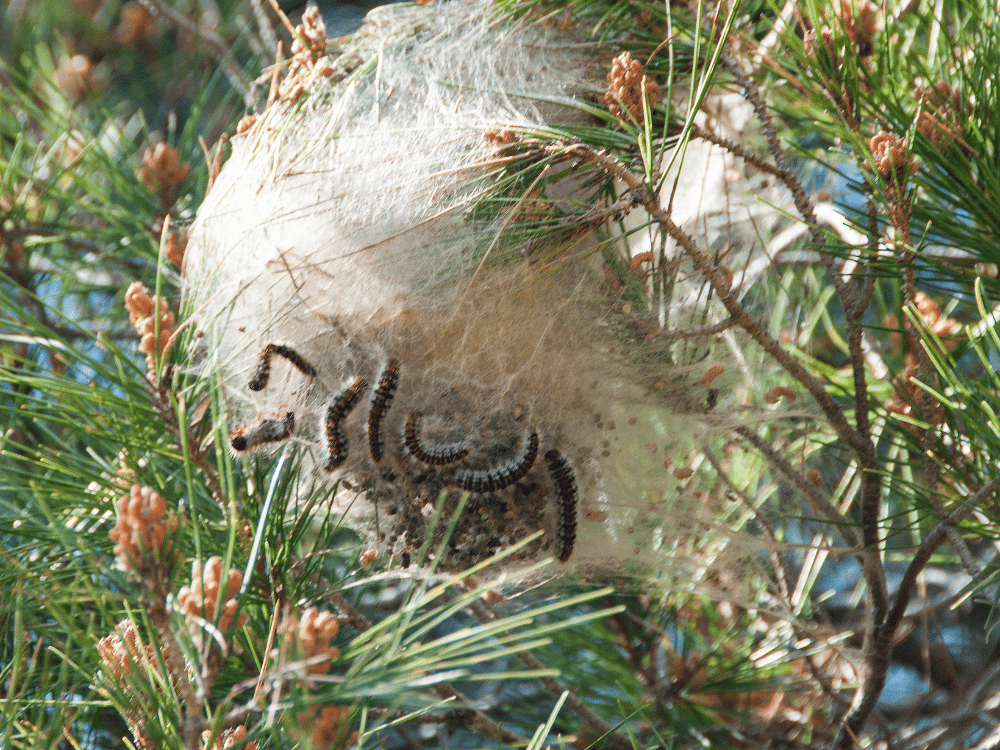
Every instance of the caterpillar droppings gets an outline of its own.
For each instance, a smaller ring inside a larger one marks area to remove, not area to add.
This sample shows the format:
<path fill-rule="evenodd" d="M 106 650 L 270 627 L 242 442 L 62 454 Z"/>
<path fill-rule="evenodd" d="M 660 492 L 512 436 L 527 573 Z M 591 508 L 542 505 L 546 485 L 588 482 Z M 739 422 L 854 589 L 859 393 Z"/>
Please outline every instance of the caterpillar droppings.
<path fill-rule="evenodd" d="M 375 463 L 380 463 L 384 456 L 383 422 L 390 407 L 399 383 L 400 366 L 398 360 L 393 358 L 387 362 L 372 397 L 368 420 L 368 432 L 369 446 L 372 459 Z"/>
<path fill-rule="evenodd" d="M 317 370 L 290 346 L 272 343 L 268 343 L 262 351 L 256 368 L 251 379 L 248 384 L 248 388 L 252 391 L 259 391 L 266 387 L 270 377 L 271 365 L 271 359 L 273 355 L 278 355 L 284 358 L 307 377 L 315 377 Z"/>
<path fill-rule="evenodd" d="M 557 557 L 560 562 L 566 563 L 571 555 L 574 547 L 576 536 L 576 523 L 577 489 L 573 472 L 564 456 L 557 449 L 550 449 L 544 456 L 550 473 L 556 486 L 559 497 L 557 537 Z"/>
<path fill-rule="evenodd" d="M 275 419 L 264 419 L 252 425 L 247 425 L 234 429 L 230 435 L 230 444 L 233 450 L 238 453 L 242 453 L 264 444 L 288 439 L 294 431 L 295 419 L 294 412 L 289 411 L 283 417 Z"/>
<path fill-rule="evenodd" d="M 537 456 L 539 445 L 538 433 L 532 428 L 526 451 L 522 458 L 508 466 L 488 471 L 457 475 L 453 481 L 453 485 L 461 489 L 472 492 L 481 493 L 495 492 L 511 486 L 525 477 L 533 466 Z"/>
<path fill-rule="evenodd" d="M 411 412 L 408 417 L 404 433 L 404 444 L 414 458 L 423 463 L 433 466 L 444 466 L 459 462 L 469 454 L 469 449 L 464 447 L 442 448 L 431 450 L 425 449 L 421 443 L 419 435 L 420 431 L 419 422 L 423 415 L 421 412 Z"/>
<path fill-rule="evenodd" d="M 331 472 L 340 467 L 346 460 L 348 456 L 348 441 L 343 421 L 355 406 L 367 384 L 363 378 L 357 377 L 351 385 L 340 392 L 328 408 L 325 423 L 325 431 L 328 448 L 328 459 L 323 468 L 326 472 Z"/>

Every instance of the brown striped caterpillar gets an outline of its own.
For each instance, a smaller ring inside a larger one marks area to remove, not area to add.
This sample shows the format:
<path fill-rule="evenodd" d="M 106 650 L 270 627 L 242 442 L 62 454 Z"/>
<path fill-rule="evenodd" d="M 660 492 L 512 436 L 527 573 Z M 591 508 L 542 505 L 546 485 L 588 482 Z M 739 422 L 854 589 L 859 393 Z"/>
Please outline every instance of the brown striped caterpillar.
<path fill-rule="evenodd" d="M 338 468 L 348 459 L 348 443 L 343 421 L 356 405 L 367 384 L 363 378 L 357 377 L 352 384 L 340 392 L 328 407 L 325 422 L 325 432 L 328 448 L 328 459 L 323 468 L 326 472 L 331 472 Z"/>
<path fill-rule="evenodd" d="M 230 445 L 234 451 L 241 453 L 271 442 L 278 442 L 289 438 L 294 430 L 295 420 L 294 412 L 289 411 L 283 417 L 275 419 L 264 419 L 254 424 L 242 426 L 233 430 L 230 435 Z"/>
<path fill-rule="evenodd" d="M 248 384 L 248 388 L 252 391 L 259 391 L 266 387 L 270 377 L 272 355 L 279 355 L 289 362 L 307 377 L 314 377 L 317 370 L 291 347 L 282 344 L 268 343 L 262 351 L 256 368 Z"/>
<path fill-rule="evenodd" d="M 528 442 L 528 446 L 522 458 L 518 459 L 507 466 L 485 471 L 457 475 L 452 481 L 453 486 L 472 492 L 481 493 L 495 492 L 511 486 L 525 477 L 533 466 L 537 456 L 539 445 L 539 438 L 537 432 L 532 428 Z"/>
<path fill-rule="evenodd" d="M 399 381 L 400 366 L 397 359 L 389 359 L 382 372 L 378 385 L 373 394 L 370 407 L 368 421 L 368 434 L 369 446 L 372 459 L 375 463 L 380 463 L 384 456 L 383 422 L 392 403 Z"/>
<path fill-rule="evenodd" d="M 459 462 L 469 454 L 469 449 L 461 446 L 450 448 L 446 447 L 429 450 L 425 449 L 421 443 L 419 435 L 420 431 L 419 421 L 424 415 L 420 412 L 411 412 L 408 417 L 404 433 L 404 445 L 414 458 L 423 463 L 433 466 L 444 466 Z"/>
<path fill-rule="evenodd" d="M 573 472 L 564 456 L 557 449 L 550 449 L 544 456 L 559 496 L 557 538 L 557 557 L 560 562 L 566 563 L 571 555 L 574 547 L 576 535 L 576 523 L 577 489 Z"/>

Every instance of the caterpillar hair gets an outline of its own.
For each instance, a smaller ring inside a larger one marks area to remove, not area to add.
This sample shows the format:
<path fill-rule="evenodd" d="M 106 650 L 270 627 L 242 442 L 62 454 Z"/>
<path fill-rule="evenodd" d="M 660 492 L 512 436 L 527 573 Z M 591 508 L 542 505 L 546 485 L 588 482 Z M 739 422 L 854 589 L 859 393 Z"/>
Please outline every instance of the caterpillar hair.
<path fill-rule="evenodd" d="M 399 361 L 395 359 L 390 359 L 385 366 L 371 400 L 367 427 L 370 452 L 372 459 L 375 463 L 380 463 L 384 455 L 384 421 L 392 402 L 399 383 L 400 368 Z"/>
<path fill-rule="evenodd" d="M 275 419 L 264 419 L 254 424 L 240 427 L 232 431 L 230 435 L 230 444 L 233 450 L 239 454 L 268 443 L 277 442 L 290 438 L 294 430 L 295 420 L 294 412 L 289 411 L 283 417 Z"/>
<path fill-rule="evenodd" d="M 328 450 L 328 457 L 324 468 L 326 472 L 331 472 L 343 465 L 348 456 L 348 441 L 345 427 L 343 423 L 345 419 L 357 403 L 367 384 L 363 378 L 357 377 L 351 385 L 341 391 L 328 407 L 325 422 L 325 432 Z"/>
<path fill-rule="evenodd" d="M 478 472 L 458 475 L 453 479 L 454 486 L 467 491 L 479 493 L 497 492 L 513 485 L 525 477 L 534 465 L 537 456 L 539 445 L 538 433 L 532 428 L 529 439 L 527 449 L 521 458 L 516 460 L 507 466 L 483 472 Z"/>
<path fill-rule="evenodd" d="M 557 559 L 563 563 L 568 561 L 573 551 L 576 535 L 576 527 L 577 489 L 574 475 L 567 461 L 557 449 L 551 449 L 545 453 L 544 457 L 556 487 L 559 497 L 557 537 Z"/>
<path fill-rule="evenodd" d="M 469 449 L 461 446 L 453 448 L 440 448 L 432 450 L 427 450 L 422 446 L 419 435 L 419 421 L 423 416 L 421 412 L 411 412 L 408 417 L 404 433 L 404 444 L 413 457 L 423 463 L 433 466 L 446 466 L 463 460 L 470 453 Z"/>
<path fill-rule="evenodd" d="M 272 343 L 268 343 L 262 351 L 256 368 L 248 384 L 248 388 L 252 391 L 259 391 L 266 387 L 270 377 L 271 365 L 271 359 L 273 355 L 278 355 L 284 358 L 307 377 L 315 377 L 316 369 L 291 347 L 286 345 Z"/>

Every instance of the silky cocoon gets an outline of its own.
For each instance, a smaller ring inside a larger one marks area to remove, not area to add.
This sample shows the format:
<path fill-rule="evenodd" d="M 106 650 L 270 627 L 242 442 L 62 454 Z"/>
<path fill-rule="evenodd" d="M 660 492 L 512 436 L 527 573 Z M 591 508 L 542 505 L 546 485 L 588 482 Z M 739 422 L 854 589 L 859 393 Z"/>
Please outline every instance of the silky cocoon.
<path fill-rule="evenodd" d="M 529 186 L 493 215 L 480 209 L 501 178 L 504 154 L 489 133 L 528 133 L 589 120 L 581 105 L 602 95 L 612 50 L 570 33 L 530 26 L 507 27 L 490 18 L 487 4 L 475 2 L 380 10 L 371 14 L 355 48 L 359 67 L 342 79 L 313 75 L 297 103 L 277 101 L 233 144 L 232 155 L 213 184 L 191 231 L 184 271 L 186 304 L 198 327 L 192 361 L 225 385 L 234 451 L 273 450 L 291 442 L 300 448 L 309 479 L 340 483 L 337 500 L 352 509 L 348 517 L 393 566 L 427 546 L 434 566 L 450 571 L 473 565 L 541 530 L 543 535 L 506 561 L 512 569 L 546 557 L 562 569 L 586 573 L 670 569 L 685 576 L 712 563 L 684 561 L 685 551 L 716 533 L 719 511 L 698 498 L 682 467 L 713 422 L 700 379 L 715 362 L 704 347 L 684 361 L 664 338 L 651 334 L 610 301 L 600 247 L 609 236 L 598 231 L 567 249 L 564 229 L 520 245 L 504 232 L 534 210 Z M 573 201 L 584 186 L 569 175 L 536 200 Z M 461 502 L 465 507 L 446 543 L 443 535 Z"/>

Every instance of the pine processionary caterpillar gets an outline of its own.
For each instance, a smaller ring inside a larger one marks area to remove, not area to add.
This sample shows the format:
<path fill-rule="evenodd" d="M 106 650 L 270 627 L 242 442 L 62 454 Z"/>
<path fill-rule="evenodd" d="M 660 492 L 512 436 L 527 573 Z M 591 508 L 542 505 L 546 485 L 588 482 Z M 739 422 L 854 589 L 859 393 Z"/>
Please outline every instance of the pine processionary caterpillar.
<path fill-rule="evenodd" d="M 538 453 L 539 441 L 537 432 L 532 428 L 526 451 L 522 458 L 505 467 L 483 472 L 478 472 L 470 474 L 459 474 L 452 482 L 454 486 L 464 490 L 480 493 L 495 492 L 511 486 L 525 477 L 533 466 Z"/>
<path fill-rule="evenodd" d="M 719 390 L 718 388 L 712 388 L 708 390 L 706 401 L 706 409 L 710 411 L 715 408 L 718 402 Z"/>
<path fill-rule="evenodd" d="M 559 494 L 559 510 L 557 534 L 558 538 L 557 552 L 559 561 L 565 563 L 572 554 L 576 536 L 576 521 L 577 489 L 573 473 L 567 461 L 558 450 L 553 449 L 546 452 L 544 457 Z"/>
<path fill-rule="evenodd" d="M 295 419 L 294 412 L 289 411 L 283 417 L 274 419 L 264 419 L 254 424 L 240 427 L 232 431 L 230 435 L 230 445 L 234 451 L 241 453 L 267 443 L 282 441 L 290 437 L 294 431 Z"/>
<path fill-rule="evenodd" d="M 373 394 L 370 407 L 368 421 L 368 437 L 371 456 L 375 463 L 380 463 L 384 456 L 383 423 L 392 402 L 399 383 L 400 364 L 398 360 L 393 358 L 388 360 L 382 372 L 378 385 Z"/>
<path fill-rule="evenodd" d="M 348 456 L 348 443 L 343 421 L 356 405 L 367 384 L 363 378 L 357 377 L 352 384 L 340 392 L 328 408 L 325 423 L 325 431 L 328 447 L 328 460 L 324 467 L 325 471 L 332 472 L 343 464 Z"/>
<path fill-rule="evenodd" d="M 273 355 L 281 356 L 289 362 L 307 377 L 315 377 L 316 369 L 297 352 L 293 348 L 282 344 L 268 343 L 262 351 L 256 368 L 247 387 L 252 391 L 259 391 L 266 387 L 269 380 L 271 367 L 271 359 Z"/>
<path fill-rule="evenodd" d="M 469 448 L 460 447 L 426 450 L 421 443 L 419 435 L 420 431 L 419 421 L 423 416 L 421 412 L 413 412 L 408 416 L 404 433 L 404 445 L 418 461 L 433 466 L 444 466 L 459 462 L 469 454 Z"/>

